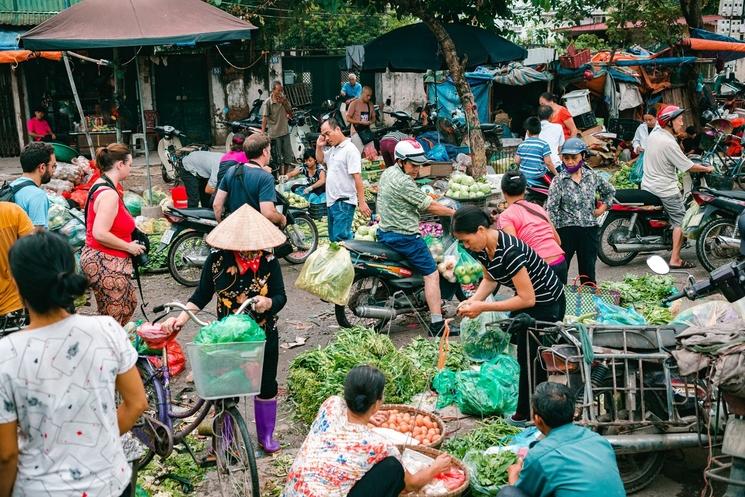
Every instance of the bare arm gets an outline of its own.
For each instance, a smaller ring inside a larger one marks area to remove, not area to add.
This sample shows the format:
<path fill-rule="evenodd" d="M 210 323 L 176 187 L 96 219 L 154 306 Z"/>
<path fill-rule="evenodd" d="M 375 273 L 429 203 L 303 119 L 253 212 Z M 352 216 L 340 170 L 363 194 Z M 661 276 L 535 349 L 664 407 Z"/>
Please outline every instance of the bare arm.
<path fill-rule="evenodd" d="M 528 309 L 534 307 L 536 302 L 534 289 L 526 268 L 523 267 L 512 279 L 516 291 L 513 297 L 503 300 L 483 304 L 486 311 L 499 311 L 503 312 L 516 311 L 524 309 Z"/>
<path fill-rule="evenodd" d="M 268 116 L 264 115 L 262 117 L 262 122 L 261 129 L 262 133 L 264 133 L 266 132 L 267 124 L 267 117 Z"/>
<path fill-rule="evenodd" d="M 218 189 L 213 204 L 213 210 L 215 214 L 216 219 L 219 223 L 222 219 L 223 211 L 226 199 L 227 199 L 227 192 L 223 190 Z"/>
<path fill-rule="evenodd" d="M 695 164 L 687 171 L 695 173 L 697 172 L 706 173 L 710 173 L 714 171 L 714 168 L 710 166 L 706 166 L 701 164 Z"/>
<path fill-rule="evenodd" d="M 547 168 L 552 174 L 557 175 L 558 173 L 555 166 L 554 165 L 550 155 L 548 155 L 544 157 L 544 164 L 545 164 Z"/>
<path fill-rule="evenodd" d="M 479 286 L 474 294 L 469 300 L 480 301 L 484 301 L 488 296 L 493 294 L 496 289 L 498 285 L 496 281 L 492 279 L 488 272 L 484 271 L 484 277 L 479 285 Z"/>
<path fill-rule="evenodd" d="M 116 389 L 123 400 L 117 409 L 117 418 L 120 434 L 124 434 L 131 430 L 140 415 L 144 412 L 148 405 L 146 396 L 142 380 L 136 367 L 133 367 L 124 373 L 116 376 Z"/>
<path fill-rule="evenodd" d="M 454 210 L 439 203 L 432 201 L 427 209 L 428 213 L 439 216 L 444 216 L 451 217 L 455 214 Z"/>
<path fill-rule="evenodd" d="M 570 117 L 563 122 L 570 131 L 570 137 L 576 137 L 578 133 L 578 130 L 574 121 L 573 117 Z"/>
<path fill-rule="evenodd" d="M 17 421 L 0 424 L 0 497 L 10 497 L 13 489 L 17 474 L 18 459 L 19 447 L 18 449 Z"/>
<path fill-rule="evenodd" d="M 96 197 L 93 207 L 96 213 L 92 231 L 93 238 L 104 246 L 109 248 L 126 252 L 135 255 L 139 254 L 143 250 L 136 247 L 142 247 L 135 242 L 127 242 L 123 240 L 111 233 L 111 228 L 119 208 L 119 195 L 113 190 L 108 189 L 103 191 Z"/>
<path fill-rule="evenodd" d="M 268 219 L 274 224 L 278 226 L 282 227 L 286 224 L 286 220 L 284 215 L 278 212 L 274 203 L 272 202 L 260 202 L 260 210 L 262 215 Z"/>
<path fill-rule="evenodd" d="M 216 189 L 217 188 L 207 185 L 205 187 L 205 191 L 206 193 L 211 195 L 211 194 L 215 193 Z"/>
<path fill-rule="evenodd" d="M 364 191 L 364 186 L 362 178 L 360 173 L 354 173 L 352 175 L 354 179 L 358 202 L 358 207 L 360 211 L 365 217 L 369 217 L 371 215 L 371 211 L 366 203 Z"/>
<path fill-rule="evenodd" d="M 310 187 L 314 189 L 321 187 L 326 183 L 326 175 L 325 171 L 321 171 L 319 175 L 319 180 Z"/>
<path fill-rule="evenodd" d="M 287 179 L 290 179 L 299 175 L 300 173 L 300 168 L 296 168 L 286 174 Z"/>
<path fill-rule="evenodd" d="M 405 471 L 405 490 L 409 492 L 418 491 L 425 485 L 434 479 L 435 476 L 449 469 L 451 462 L 450 457 L 444 454 L 437 457 L 437 459 L 429 466 L 414 474 Z"/>

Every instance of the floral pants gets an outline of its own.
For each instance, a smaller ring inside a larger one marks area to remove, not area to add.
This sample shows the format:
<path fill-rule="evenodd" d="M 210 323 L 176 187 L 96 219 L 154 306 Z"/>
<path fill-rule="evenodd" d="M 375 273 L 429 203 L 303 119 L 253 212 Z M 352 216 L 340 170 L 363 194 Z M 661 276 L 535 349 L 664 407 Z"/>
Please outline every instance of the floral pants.
<path fill-rule="evenodd" d="M 96 300 L 98 314 L 112 317 L 123 326 L 129 322 L 137 307 L 136 285 L 132 276 L 133 272 L 132 260 L 128 257 L 126 258 L 110 255 L 86 246 L 82 252 L 80 262 L 83 272 L 88 278 Z"/>

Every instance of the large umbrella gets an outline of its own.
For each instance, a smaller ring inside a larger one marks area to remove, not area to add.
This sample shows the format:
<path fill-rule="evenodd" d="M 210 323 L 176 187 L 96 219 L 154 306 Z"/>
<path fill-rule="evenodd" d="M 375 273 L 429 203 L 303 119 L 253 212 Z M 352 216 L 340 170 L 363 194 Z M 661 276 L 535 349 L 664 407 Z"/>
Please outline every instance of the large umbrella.
<path fill-rule="evenodd" d="M 432 31 L 423 23 L 417 23 L 394 30 L 379 37 L 365 45 L 364 61 L 362 70 L 383 72 L 387 69 L 399 72 L 425 72 L 429 70 L 447 69 L 439 44 Z M 459 58 L 466 57 L 466 69 L 471 69 L 481 65 L 494 65 L 506 62 L 523 60 L 527 55 L 527 50 L 493 33 L 481 28 L 463 24 L 453 23 L 444 26 L 454 42 Z"/>
<path fill-rule="evenodd" d="M 215 43 L 250 38 L 250 32 L 256 27 L 200 0 L 83 0 L 35 27 L 20 37 L 22 47 L 31 50 L 61 50 L 169 45 L 195 45 L 199 43 Z M 90 138 L 68 62 L 65 56 L 65 62 L 84 129 L 90 144 Z M 140 86 L 139 64 L 135 64 L 137 69 L 138 88 L 143 133 L 146 129 Z M 148 148 L 144 147 L 149 192 L 152 188 Z"/>

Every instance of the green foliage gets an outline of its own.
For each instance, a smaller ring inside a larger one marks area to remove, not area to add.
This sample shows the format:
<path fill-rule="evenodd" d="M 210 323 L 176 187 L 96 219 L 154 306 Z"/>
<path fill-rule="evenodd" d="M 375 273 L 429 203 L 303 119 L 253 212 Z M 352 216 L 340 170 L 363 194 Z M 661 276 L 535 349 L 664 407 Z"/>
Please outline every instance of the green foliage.
<path fill-rule="evenodd" d="M 157 495 L 161 497 L 187 497 L 187 495 L 199 495 L 199 491 L 195 494 L 187 494 L 181 483 L 164 476 L 170 474 L 187 480 L 196 488 L 201 484 L 206 475 L 206 470 L 195 463 L 190 454 L 186 452 L 175 452 L 165 460 L 156 457 L 143 469 L 139 470 L 138 481 L 144 490 L 148 491 L 152 495 Z M 199 453 L 204 450 L 205 444 L 193 435 L 189 435 L 185 439 L 193 451 Z"/>
<path fill-rule="evenodd" d="M 612 0 L 613 7 L 607 19 L 609 40 L 614 47 L 623 47 L 633 43 L 648 47 L 660 44 L 671 46 L 678 42 L 682 34 L 682 26 L 676 22 L 682 13 L 679 2 L 675 0 Z M 629 29 L 628 23 L 634 23 L 636 29 Z"/>
<path fill-rule="evenodd" d="M 579 36 L 573 40 L 573 44 L 576 49 L 580 50 L 585 49 L 589 49 L 594 52 L 595 51 L 603 50 L 608 49 L 608 42 L 597 36 L 593 34 L 588 34 L 586 33 Z"/>
<path fill-rule="evenodd" d="M 487 28 L 494 28 L 497 17 L 510 17 L 510 2 L 506 0 L 354 0 L 359 6 L 370 7 L 379 12 L 394 11 L 400 18 L 410 16 L 417 17 L 426 22 L 430 20 L 438 20 L 444 22 L 449 22 L 461 20 Z M 324 3 L 334 3 L 340 0 L 320 0 Z"/>

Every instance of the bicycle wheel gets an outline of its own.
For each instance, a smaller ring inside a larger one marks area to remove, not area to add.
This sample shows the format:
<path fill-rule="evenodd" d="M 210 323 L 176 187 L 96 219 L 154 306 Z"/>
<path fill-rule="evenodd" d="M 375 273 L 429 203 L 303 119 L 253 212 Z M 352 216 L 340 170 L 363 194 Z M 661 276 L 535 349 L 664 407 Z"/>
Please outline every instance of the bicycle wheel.
<path fill-rule="evenodd" d="M 163 424 L 155 424 L 149 420 L 163 422 L 167 417 L 168 404 L 166 392 L 159 378 L 155 369 L 146 357 L 139 357 L 136 366 L 143 383 L 148 401 L 148 407 L 132 429 L 132 433 L 146 448 L 144 454 L 133 463 L 136 468 L 143 468 L 152 460 L 156 452 L 162 455 L 169 454 L 173 447 L 173 435 Z"/>
<path fill-rule="evenodd" d="M 259 482 L 253 446 L 251 441 L 243 418 L 234 405 L 217 413 L 213 421 L 213 446 L 216 458 L 218 480 L 222 496 L 259 497 Z M 219 402 L 215 409 L 219 409 Z"/>

